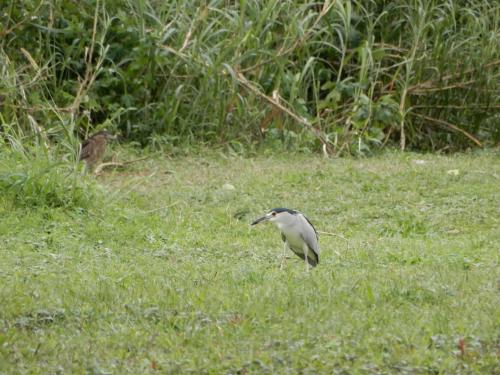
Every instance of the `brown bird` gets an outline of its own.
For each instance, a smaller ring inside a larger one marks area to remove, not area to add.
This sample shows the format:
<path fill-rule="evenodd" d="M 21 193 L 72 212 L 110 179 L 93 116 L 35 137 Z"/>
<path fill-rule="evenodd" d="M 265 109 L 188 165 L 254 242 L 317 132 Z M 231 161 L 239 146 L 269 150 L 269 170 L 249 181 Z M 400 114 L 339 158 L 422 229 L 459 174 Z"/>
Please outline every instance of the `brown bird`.
<path fill-rule="evenodd" d="M 96 133 L 87 139 L 82 142 L 81 147 L 80 156 L 80 160 L 84 161 L 88 170 L 93 170 L 96 164 L 96 163 L 100 162 L 105 153 L 108 140 L 115 139 L 117 138 L 105 130 Z"/>

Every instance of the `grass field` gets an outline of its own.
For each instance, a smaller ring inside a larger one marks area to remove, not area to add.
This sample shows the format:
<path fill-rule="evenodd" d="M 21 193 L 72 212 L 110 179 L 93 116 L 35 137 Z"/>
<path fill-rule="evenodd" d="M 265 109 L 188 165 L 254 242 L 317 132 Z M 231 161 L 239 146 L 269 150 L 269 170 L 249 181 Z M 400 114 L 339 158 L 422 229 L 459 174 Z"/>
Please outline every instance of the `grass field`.
<path fill-rule="evenodd" d="M 499 267 L 500 229 L 500 159 L 497 152 L 450 156 L 389 153 L 372 159 L 324 159 L 312 156 L 281 156 L 246 158 L 220 156 L 153 159 L 132 165 L 125 171 L 110 172 L 96 179 L 103 192 L 90 209 L 72 210 L 41 208 L 35 210 L 16 207 L 5 199 L 0 206 L 0 373 L 89 373 L 93 374 L 186 373 L 412 373 L 500 373 L 500 274 Z M 320 235 L 320 265 L 306 274 L 298 256 L 289 258 L 283 271 L 278 270 L 282 244 L 278 231 L 270 224 L 250 228 L 249 223 L 268 209 L 282 206 L 302 210 L 320 231 L 339 235 Z"/>

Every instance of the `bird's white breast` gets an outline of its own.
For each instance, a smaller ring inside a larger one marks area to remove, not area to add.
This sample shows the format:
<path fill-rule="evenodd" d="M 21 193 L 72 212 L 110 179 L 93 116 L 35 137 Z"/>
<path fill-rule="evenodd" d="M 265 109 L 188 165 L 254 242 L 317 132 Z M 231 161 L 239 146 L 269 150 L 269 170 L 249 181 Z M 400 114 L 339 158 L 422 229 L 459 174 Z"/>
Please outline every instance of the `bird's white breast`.
<path fill-rule="evenodd" d="M 300 231 L 296 230 L 293 225 L 278 223 L 278 227 L 280 230 L 285 236 L 288 243 L 291 248 L 295 248 L 302 249 L 303 244 L 304 242 L 300 234 Z"/>

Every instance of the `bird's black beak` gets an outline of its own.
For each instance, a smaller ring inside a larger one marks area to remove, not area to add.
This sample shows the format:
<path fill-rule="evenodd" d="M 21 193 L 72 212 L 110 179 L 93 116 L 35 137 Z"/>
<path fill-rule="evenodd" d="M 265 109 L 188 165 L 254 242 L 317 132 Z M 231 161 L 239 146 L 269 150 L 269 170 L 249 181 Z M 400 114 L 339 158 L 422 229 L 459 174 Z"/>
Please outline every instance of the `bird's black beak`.
<path fill-rule="evenodd" d="M 269 220 L 269 216 L 267 215 L 266 215 L 262 217 L 257 219 L 251 223 L 251 225 L 255 225 L 261 222 Z"/>

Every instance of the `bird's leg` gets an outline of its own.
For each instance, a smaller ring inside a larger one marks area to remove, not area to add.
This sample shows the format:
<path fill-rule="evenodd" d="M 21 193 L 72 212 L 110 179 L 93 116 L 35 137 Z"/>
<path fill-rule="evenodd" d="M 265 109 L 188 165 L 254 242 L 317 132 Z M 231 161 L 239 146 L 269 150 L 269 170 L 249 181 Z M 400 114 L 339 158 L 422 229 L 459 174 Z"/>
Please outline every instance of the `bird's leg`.
<path fill-rule="evenodd" d="M 283 251 L 282 257 L 280 265 L 280 270 L 282 270 L 286 259 L 286 256 L 287 244 L 288 243 L 284 242 Z"/>

